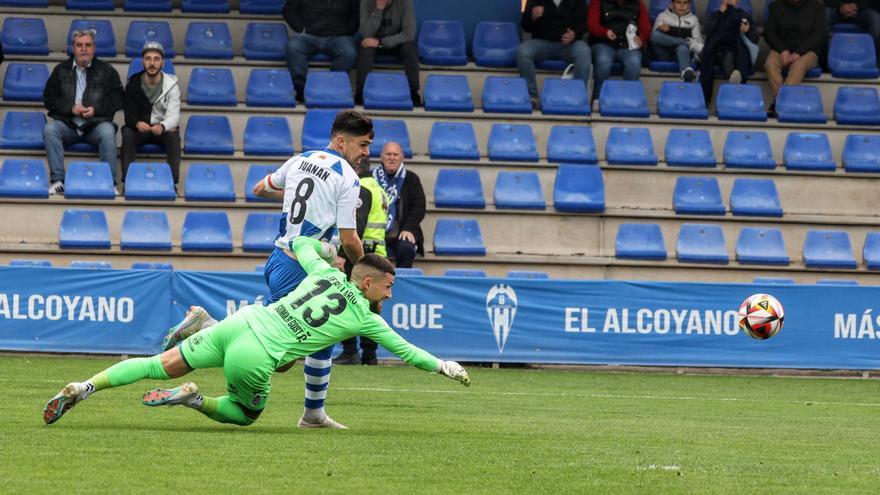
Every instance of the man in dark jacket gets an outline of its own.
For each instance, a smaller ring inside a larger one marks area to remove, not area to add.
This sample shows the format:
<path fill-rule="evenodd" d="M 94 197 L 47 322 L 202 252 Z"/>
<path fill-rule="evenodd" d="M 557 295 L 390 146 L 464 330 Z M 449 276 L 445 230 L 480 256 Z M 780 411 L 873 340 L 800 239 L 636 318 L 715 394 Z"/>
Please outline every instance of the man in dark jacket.
<path fill-rule="evenodd" d="M 768 17 L 763 35 L 770 48 L 765 64 L 765 71 L 768 78 L 772 102 L 771 113 L 775 113 L 775 100 L 782 85 L 795 85 L 800 84 L 808 70 L 817 65 L 828 38 L 828 33 L 824 8 L 820 0 L 777 0 L 770 4 Z M 788 74 L 783 82 L 782 71 L 787 68 Z"/>
<path fill-rule="evenodd" d="M 417 252 L 424 255 L 423 243 L 424 239 L 420 224 L 424 218 L 426 210 L 426 203 L 424 191 L 418 176 L 403 165 L 403 150 L 397 142 L 389 141 L 383 147 L 381 157 L 382 166 L 373 169 L 373 176 L 388 195 L 389 200 L 388 223 L 386 238 L 386 245 L 389 255 L 393 254 L 398 268 L 411 268 Z"/>
<path fill-rule="evenodd" d="M 296 93 L 297 101 L 304 102 L 304 89 L 308 68 L 309 58 L 315 54 L 322 53 L 331 57 L 330 71 L 349 72 L 354 64 L 357 54 L 356 42 L 359 25 L 359 0 L 324 0 L 320 1 L 300 0 L 287 0 L 282 11 L 283 18 L 294 32 L 286 46 L 286 59 Z"/>
<path fill-rule="evenodd" d="M 116 161 L 117 154 L 116 139 L 116 127 L 113 122 L 114 114 L 123 107 L 123 89 L 117 72 L 111 65 L 95 58 L 95 32 L 91 30 L 77 30 L 72 33 L 73 53 L 71 58 L 56 65 L 46 84 L 43 95 L 43 102 L 53 120 L 44 127 L 44 139 L 50 170 L 49 195 L 64 193 L 64 146 L 80 142 L 86 142 L 98 147 L 101 162 L 109 163 L 115 182 L 117 178 Z"/>
<path fill-rule="evenodd" d="M 421 106 L 419 91 L 420 86 L 419 75 L 419 62 L 415 40 L 416 34 L 416 19 L 412 0 L 361 0 L 360 11 L 360 25 L 359 32 L 362 37 L 356 63 L 357 71 L 356 94 L 356 104 L 362 104 L 362 93 L 367 76 L 371 71 L 377 54 L 388 54 L 398 56 L 403 64 L 414 106 Z"/>
<path fill-rule="evenodd" d="M 700 55 L 701 65 L 701 82 L 705 101 L 708 105 L 712 98 L 714 79 L 714 66 L 720 66 L 729 82 L 734 84 L 746 83 L 752 71 L 754 61 L 749 43 L 753 46 L 756 54 L 759 39 L 756 27 L 750 14 L 737 6 L 738 0 L 722 0 L 718 10 L 710 16 L 706 24 L 706 34 L 705 43 Z"/>
<path fill-rule="evenodd" d="M 641 72 L 642 51 L 647 43 L 652 31 L 648 10 L 641 0 L 595 0 L 590 3 L 588 11 L 588 25 L 590 44 L 594 59 L 595 79 L 593 97 L 598 98 L 603 83 L 610 75 L 613 62 L 618 60 L 623 66 L 623 80 L 638 80 Z"/>

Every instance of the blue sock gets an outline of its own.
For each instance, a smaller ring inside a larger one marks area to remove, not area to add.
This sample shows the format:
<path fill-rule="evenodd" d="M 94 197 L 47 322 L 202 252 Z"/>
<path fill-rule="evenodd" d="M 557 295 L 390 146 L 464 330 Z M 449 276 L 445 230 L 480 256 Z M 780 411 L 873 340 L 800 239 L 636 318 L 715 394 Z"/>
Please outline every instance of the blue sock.
<path fill-rule="evenodd" d="M 329 385 L 332 363 L 331 357 L 334 345 L 306 357 L 304 365 L 305 393 L 303 418 L 307 421 L 312 423 L 321 421 L 326 416 L 324 405 Z"/>

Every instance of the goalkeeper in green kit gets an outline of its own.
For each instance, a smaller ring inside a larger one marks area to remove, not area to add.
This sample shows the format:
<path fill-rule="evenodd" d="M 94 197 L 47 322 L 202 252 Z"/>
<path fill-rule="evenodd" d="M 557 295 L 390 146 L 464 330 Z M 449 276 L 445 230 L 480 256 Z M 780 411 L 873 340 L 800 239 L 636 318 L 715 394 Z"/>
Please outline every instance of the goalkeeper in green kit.
<path fill-rule="evenodd" d="M 215 421 L 245 426 L 253 423 L 265 407 L 269 396 L 271 375 L 276 371 L 285 371 L 296 360 L 353 336 L 361 335 L 372 339 L 411 365 L 426 371 L 440 373 L 467 386 L 470 382 L 467 372 L 457 362 L 440 360 L 429 353 L 410 344 L 391 329 L 380 315 L 373 313 L 391 294 L 395 271 L 387 259 L 370 253 L 356 262 L 349 282 L 342 272 L 330 266 L 324 259 L 335 257 L 335 249 L 329 244 L 307 237 L 297 237 L 291 243 L 291 249 L 308 276 L 294 291 L 269 306 L 247 306 L 208 329 L 191 335 L 178 346 L 154 357 L 129 359 L 116 364 L 85 381 L 70 383 L 46 404 L 43 417 L 47 424 L 54 423 L 75 405 L 97 391 L 130 384 L 146 378 L 166 380 L 183 376 L 195 369 L 222 367 L 227 382 L 227 395 L 216 397 L 203 396 L 195 383 L 188 382 L 171 389 L 157 389 L 147 392 L 141 400 L 147 406 L 182 405 L 195 409 Z"/>

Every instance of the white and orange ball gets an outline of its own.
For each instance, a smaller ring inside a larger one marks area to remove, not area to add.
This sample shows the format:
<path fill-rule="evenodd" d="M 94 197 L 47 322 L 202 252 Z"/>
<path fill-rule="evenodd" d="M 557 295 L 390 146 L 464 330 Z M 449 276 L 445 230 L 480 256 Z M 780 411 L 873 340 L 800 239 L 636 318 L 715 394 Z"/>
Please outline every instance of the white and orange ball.
<path fill-rule="evenodd" d="M 784 319 L 784 310 L 782 304 L 772 295 L 759 293 L 750 296 L 741 304 L 738 314 L 740 328 L 752 338 L 762 340 L 771 338 L 782 328 Z"/>

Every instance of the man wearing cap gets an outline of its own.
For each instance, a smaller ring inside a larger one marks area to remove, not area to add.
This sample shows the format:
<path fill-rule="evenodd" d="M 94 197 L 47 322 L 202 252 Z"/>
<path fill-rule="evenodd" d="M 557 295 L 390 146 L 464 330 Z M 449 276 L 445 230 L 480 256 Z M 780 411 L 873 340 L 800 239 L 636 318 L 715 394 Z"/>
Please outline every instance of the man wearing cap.
<path fill-rule="evenodd" d="M 164 62 L 164 48 L 160 42 L 150 41 L 143 46 L 142 53 L 144 70 L 133 75 L 126 85 L 124 103 L 125 125 L 122 130 L 122 176 L 124 181 L 130 162 L 134 161 L 137 147 L 144 144 L 155 144 L 163 146 L 166 151 L 174 182 L 176 187 L 179 179 L 180 157 L 180 138 L 178 129 L 180 114 L 180 92 L 177 78 L 172 74 L 163 72 Z"/>

